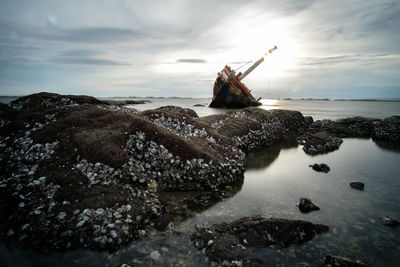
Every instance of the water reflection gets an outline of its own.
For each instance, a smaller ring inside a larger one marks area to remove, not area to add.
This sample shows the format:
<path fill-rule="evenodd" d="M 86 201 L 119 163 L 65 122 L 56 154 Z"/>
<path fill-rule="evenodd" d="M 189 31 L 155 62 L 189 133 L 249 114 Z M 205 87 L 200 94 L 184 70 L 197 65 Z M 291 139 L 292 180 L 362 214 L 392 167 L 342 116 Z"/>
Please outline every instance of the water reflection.
<path fill-rule="evenodd" d="M 167 212 L 171 217 L 173 222 L 182 222 L 189 218 L 194 216 L 199 213 L 209 208 L 219 202 L 232 197 L 238 192 L 242 189 L 244 179 L 243 175 L 232 184 L 225 186 L 219 188 L 215 190 L 205 191 L 189 191 L 167 192 L 160 192 L 160 201 L 165 207 Z"/>
<path fill-rule="evenodd" d="M 275 161 L 278 157 L 280 153 L 281 149 L 296 148 L 298 145 L 295 136 L 290 136 L 281 142 L 273 145 L 265 149 L 259 151 L 251 152 L 246 156 L 245 163 L 247 170 L 252 170 L 263 169 L 267 167 Z"/>
<path fill-rule="evenodd" d="M 400 152 L 400 144 L 387 143 L 387 142 L 377 140 L 373 140 L 376 145 L 380 148 L 381 148 L 385 150 L 397 152 Z"/>

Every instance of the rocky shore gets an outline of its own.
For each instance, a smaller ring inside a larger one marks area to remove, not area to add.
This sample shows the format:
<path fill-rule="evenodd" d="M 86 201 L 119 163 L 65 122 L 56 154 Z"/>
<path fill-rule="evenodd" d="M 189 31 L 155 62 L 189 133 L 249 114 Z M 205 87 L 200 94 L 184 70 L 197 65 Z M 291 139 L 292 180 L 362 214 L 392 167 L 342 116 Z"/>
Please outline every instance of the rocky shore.
<path fill-rule="evenodd" d="M 198 228 L 191 236 L 197 248 L 205 250 L 205 253 L 208 257 L 211 264 L 223 263 L 225 261 L 225 265 L 234 264 L 241 266 L 243 262 L 250 264 L 254 259 L 249 258 L 248 247 L 264 247 L 283 248 L 292 245 L 300 244 L 310 240 L 317 234 L 328 231 L 329 227 L 325 225 L 315 224 L 306 221 L 270 218 L 264 218 L 260 216 L 252 216 L 250 217 L 245 217 L 230 223 L 226 223 L 216 224 L 210 227 Z"/>
<path fill-rule="evenodd" d="M 0 148 L 1 152 L 1 172 L 0 189 L 1 193 L 0 222 L 1 237 L 10 243 L 40 251 L 57 250 L 80 247 L 113 250 L 145 234 L 145 229 L 158 223 L 158 219 L 166 213 L 168 206 L 160 203 L 159 191 L 212 190 L 231 184 L 243 177 L 245 153 L 282 140 L 286 135 L 308 127 L 307 120 L 297 111 L 265 111 L 253 108 L 221 115 L 199 118 L 193 110 L 170 106 L 141 112 L 105 102 L 86 96 L 67 96 L 45 93 L 41 93 L 20 98 L 7 105 L 1 104 Z"/>
<path fill-rule="evenodd" d="M 325 153 L 338 149 L 344 137 L 371 137 L 382 142 L 399 143 L 400 116 L 394 116 L 383 120 L 351 118 L 334 121 L 326 120 L 313 122 L 312 118 L 295 111 L 250 108 L 200 118 L 192 109 L 170 106 L 140 112 L 134 109 L 124 107 L 121 103 L 105 102 L 89 96 L 72 96 L 44 93 L 19 98 L 8 105 L 0 104 L 0 238 L 8 244 L 41 252 L 79 248 L 113 251 L 145 235 L 151 227 L 161 231 L 169 227 L 171 221 L 179 222 L 192 215 L 180 213 L 176 206 L 189 206 L 194 213 L 238 192 L 245 168 L 245 154 L 267 147 L 284 139 L 288 136 L 296 135 L 305 152 L 311 154 Z M 197 230 L 192 236 L 196 246 L 205 249 L 210 260 L 221 263 L 226 259 L 220 255 L 226 242 L 238 247 L 238 255 L 234 260 L 247 260 L 246 247 L 256 245 L 279 247 L 301 243 L 311 239 L 314 235 L 328 230 L 327 226 L 315 225 L 309 222 L 265 218 L 255 216 L 244 218 L 231 224 L 223 224 Z M 182 198 L 177 202 L 170 201 L 167 195 L 182 192 Z"/>
<path fill-rule="evenodd" d="M 303 149 L 307 154 L 314 155 L 327 153 L 338 149 L 343 142 L 342 138 L 354 137 L 363 138 L 372 138 L 375 142 L 390 143 L 391 145 L 400 143 L 400 116 L 393 116 L 383 120 L 358 117 L 347 118 L 335 120 L 319 120 L 314 122 L 310 125 L 305 133 L 298 138 L 298 144 L 303 145 Z"/>

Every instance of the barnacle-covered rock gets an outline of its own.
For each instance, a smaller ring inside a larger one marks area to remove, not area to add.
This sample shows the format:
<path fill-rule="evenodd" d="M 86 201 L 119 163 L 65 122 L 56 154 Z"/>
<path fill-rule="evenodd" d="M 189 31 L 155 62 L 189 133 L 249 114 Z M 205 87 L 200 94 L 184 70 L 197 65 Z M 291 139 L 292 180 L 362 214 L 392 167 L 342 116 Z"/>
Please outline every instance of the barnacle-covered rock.
<path fill-rule="evenodd" d="M 7 105 L 0 105 L 0 237 L 11 243 L 41 251 L 82 247 L 113 250 L 142 235 L 145 228 L 157 222 L 158 218 L 165 215 L 174 206 L 160 202 L 159 192 L 165 191 L 188 190 L 207 191 L 202 198 L 208 195 L 210 204 L 234 194 L 219 189 L 243 179 L 245 152 L 270 145 L 290 134 L 306 127 L 310 123 L 297 111 L 269 111 L 253 108 L 232 112 L 215 117 L 198 118 L 193 110 L 170 106 L 143 112 L 104 102 L 88 96 L 70 96 L 46 93 L 41 93 L 20 98 Z M 193 210 L 200 209 L 194 199 L 191 206 Z M 168 223 L 161 223 L 159 229 L 165 228 Z M 172 214 L 172 218 L 177 218 L 180 214 Z"/>
<path fill-rule="evenodd" d="M 400 116 L 392 116 L 385 119 L 381 122 L 374 128 L 373 137 L 374 139 L 379 140 L 396 143 L 400 143 Z"/>
<path fill-rule="evenodd" d="M 304 117 L 299 111 L 279 110 L 265 110 L 258 108 L 251 107 L 238 111 L 233 111 L 222 114 L 214 115 L 203 117 L 197 120 L 198 121 L 208 125 L 221 135 L 228 137 L 234 141 L 236 146 L 245 152 L 250 152 L 265 147 L 269 146 L 280 141 L 290 134 L 301 132 L 308 127 L 310 121 Z"/>
<path fill-rule="evenodd" d="M 301 244 L 312 239 L 316 235 L 328 231 L 330 227 L 319 224 L 314 224 L 310 222 L 298 220 L 293 220 L 274 218 L 264 218 L 255 214 L 255 216 L 245 217 L 229 223 L 224 222 L 219 224 L 215 224 L 210 227 L 205 227 L 197 229 L 192 233 L 191 238 L 198 249 L 205 249 L 206 253 L 210 260 L 219 263 L 224 261 L 241 260 L 248 257 L 248 247 L 268 247 L 283 248 L 292 245 Z"/>

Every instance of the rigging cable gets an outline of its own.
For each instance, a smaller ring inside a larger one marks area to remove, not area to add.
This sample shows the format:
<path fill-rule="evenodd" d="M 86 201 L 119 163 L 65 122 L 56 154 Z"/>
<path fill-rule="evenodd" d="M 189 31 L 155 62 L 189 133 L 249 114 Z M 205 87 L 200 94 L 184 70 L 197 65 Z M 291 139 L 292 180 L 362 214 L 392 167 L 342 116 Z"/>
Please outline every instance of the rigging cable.
<path fill-rule="evenodd" d="M 250 61 L 249 61 L 238 68 L 235 70 L 237 71 L 241 68 L 247 65 L 252 62 L 254 61 L 252 60 Z"/>

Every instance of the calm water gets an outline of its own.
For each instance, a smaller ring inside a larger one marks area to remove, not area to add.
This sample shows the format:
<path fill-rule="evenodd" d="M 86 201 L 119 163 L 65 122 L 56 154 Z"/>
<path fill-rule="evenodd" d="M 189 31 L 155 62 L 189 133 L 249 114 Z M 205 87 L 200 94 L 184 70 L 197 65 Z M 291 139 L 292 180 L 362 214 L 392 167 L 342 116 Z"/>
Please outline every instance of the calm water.
<path fill-rule="evenodd" d="M 237 219 L 243 216 L 258 214 L 268 217 L 278 217 L 292 219 L 303 219 L 316 223 L 328 224 L 331 230 L 300 246 L 294 246 L 280 250 L 265 248 L 251 250 L 252 256 L 259 258 L 270 265 L 292 266 L 297 265 L 320 266 L 326 254 L 337 255 L 360 260 L 372 266 L 400 266 L 400 227 L 393 229 L 383 225 L 380 217 L 387 216 L 400 220 L 400 152 L 380 147 L 369 139 L 345 139 L 339 150 L 326 155 L 312 156 L 306 155 L 293 139 L 289 139 L 284 142 L 247 156 L 247 168 L 243 182 L 233 187 L 234 194 L 222 201 L 209 203 L 200 208 L 181 206 L 182 222 L 176 225 L 175 230 L 162 233 L 150 232 L 148 237 L 139 241 L 134 241 L 131 245 L 112 254 L 81 250 L 43 255 L 8 248 L 0 243 L 0 261 L 2 266 L 96 266 L 100 265 L 115 266 L 122 263 L 129 263 L 135 265 L 152 265 L 157 264 L 206 266 L 205 257 L 190 242 L 188 235 L 195 225 L 210 224 Z M 349 116 L 361 116 L 382 118 L 400 113 L 400 102 L 294 101 L 266 101 L 263 109 L 278 108 L 299 110 L 316 118 L 337 118 Z M 154 100 L 154 102 L 133 107 L 142 110 L 167 105 L 177 105 L 193 108 L 201 115 L 213 114 L 222 111 L 201 107 L 193 107 L 193 104 L 207 104 L 210 99 L 168 99 Z M 300 197 L 308 197 L 322 209 L 308 214 L 301 214 L 296 206 Z M 324 162 L 331 167 L 330 173 L 317 173 L 307 165 Z M 351 189 L 348 184 L 353 181 L 365 182 L 365 188 L 363 192 Z M 151 260 L 148 254 L 157 249 L 162 254 L 157 263 Z M 182 197 L 179 193 L 167 196 L 171 201 Z M 190 194 L 183 196 L 188 199 L 198 197 Z"/>
<path fill-rule="evenodd" d="M 384 118 L 393 115 L 400 115 L 400 102 L 368 101 L 324 101 L 312 100 L 283 100 L 263 99 L 261 108 L 268 109 L 279 109 L 296 110 L 301 111 L 304 115 L 311 116 L 315 119 L 336 119 L 346 117 L 358 116 L 383 119 Z M 152 103 L 148 103 L 140 105 L 132 105 L 131 107 L 141 110 L 151 109 L 167 105 L 175 105 L 193 109 L 197 112 L 199 116 L 204 116 L 223 112 L 227 111 L 223 109 L 207 108 L 212 99 L 203 98 L 205 99 L 151 99 Z M 194 107 L 194 104 L 202 104 L 206 107 Z"/>

